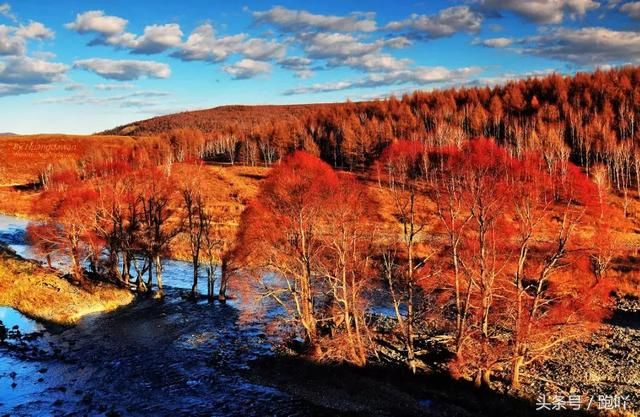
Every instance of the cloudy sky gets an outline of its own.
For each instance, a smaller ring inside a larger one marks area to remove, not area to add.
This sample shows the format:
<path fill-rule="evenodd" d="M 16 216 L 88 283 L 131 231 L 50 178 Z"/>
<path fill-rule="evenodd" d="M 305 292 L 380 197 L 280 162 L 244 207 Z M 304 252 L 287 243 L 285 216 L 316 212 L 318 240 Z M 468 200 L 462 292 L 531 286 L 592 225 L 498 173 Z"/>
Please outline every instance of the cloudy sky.
<path fill-rule="evenodd" d="M 418 89 L 431 89 L 454 85 L 493 84 L 519 76 L 533 76 L 554 71 L 565 73 L 623 64 L 640 63 L 640 1 L 606 0 L 536 0 L 350 1 L 346 0 L 255 2 L 200 0 L 65 0 L 57 1 L 25 0 L 0 1 L 0 132 L 32 133 L 43 132 L 90 133 L 143 118 L 190 109 L 207 108 L 225 104 L 300 103 L 371 99 Z"/>

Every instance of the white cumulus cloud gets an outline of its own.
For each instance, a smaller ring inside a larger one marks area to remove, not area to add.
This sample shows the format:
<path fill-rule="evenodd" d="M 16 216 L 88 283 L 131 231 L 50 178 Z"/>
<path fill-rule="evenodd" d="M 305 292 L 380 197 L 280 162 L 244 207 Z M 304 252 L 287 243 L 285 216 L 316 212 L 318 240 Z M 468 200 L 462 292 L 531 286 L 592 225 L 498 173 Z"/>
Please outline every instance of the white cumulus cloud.
<path fill-rule="evenodd" d="M 270 24 L 285 32 L 314 31 L 331 31 L 352 32 L 356 31 L 367 32 L 372 32 L 376 30 L 377 26 L 372 13 L 353 13 L 346 16 L 342 16 L 315 14 L 304 10 L 294 10 L 285 8 L 280 6 L 276 6 L 266 11 L 259 11 L 253 13 L 254 20 L 259 23 L 265 23 Z"/>
<path fill-rule="evenodd" d="M 509 46 L 513 44 L 513 39 L 505 37 L 499 37 L 497 38 L 493 38 L 481 40 L 476 40 L 472 43 L 476 45 L 481 45 L 492 48 L 504 48 Z"/>
<path fill-rule="evenodd" d="M 474 33 L 480 30 L 483 19 L 481 14 L 472 10 L 469 6 L 456 6 L 444 9 L 433 15 L 423 15 L 413 14 L 407 19 L 400 21 L 393 21 L 386 25 L 386 30 L 401 31 L 406 31 L 408 37 L 419 39 L 432 39 L 446 37 L 450 36 L 458 32 Z"/>
<path fill-rule="evenodd" d="M 627 3 L 623 5 L 620 7 L 620 11 L 626 14 L 630 17 L 634 19 L 640 19 L 640 1 L 636 1 L 638 2 L 633 2 Z"/>
<path fill-rule="evenodd" d="M 592 0 L 490 0 L 479 0 L 478 2 L 481 7 L 489 11 L 499 12 L 504 10 L 512 12 L 530 21 L 541 24 L 557 24 L 562 22 L 567 14 L 572 19 L 584 16 L 588 12 L 596 9 L 600 7 L 600 3 Z"/>
<path fill-rule="evenodd" d="M 79 60 L 74 62 L 74 68 L 83 69 L 92 72 L 104 78 L 122 81 L 126 81 L 135 80 L 143 77 L 164 79 L 169 77 L 171 73 L 169 66 L 167 64 L 153 61 L 129 60 L 117 60 L 94 58 L 93 59 Z"/>
<path fill-rule="evenodd" d="M 287 90 L 284 94 L 289 95 L 308 94 L 338 91 L 357 88 L 369 88 L 394 85 L 411 84 L 419 86 L 438 83 L 458 82 L 466 80 L 482 71 L 482 69 L 477 67 L 469 67 L 452 70 L 442 67 L 418 67 L 416 68 L 377 74 L 371 74 L 363 78 L 359 79 L 329 83 L 314 84 L 309 86 L 303 86 Z"/>
<path fill-rule="evenodd" d="M 3 62 L 0 62 L 0 96 L 31 93 L 44 90 L 50 87 L 50 84 L 64 80 L 64 74 L 68 71 L 68 66 L 63 64 L 25 56 L 15 56 L 6 58 Z"/>
<path fill-rule="evenodd" d="M 233 64 L 223 67 L 224 71 L 231 75 L 234 79 L 245 79 L 252 78 L 261 74 L 265 74 L 271 72 L 271 66 L 269 63 L 248 59 L 243 59 Z"/>

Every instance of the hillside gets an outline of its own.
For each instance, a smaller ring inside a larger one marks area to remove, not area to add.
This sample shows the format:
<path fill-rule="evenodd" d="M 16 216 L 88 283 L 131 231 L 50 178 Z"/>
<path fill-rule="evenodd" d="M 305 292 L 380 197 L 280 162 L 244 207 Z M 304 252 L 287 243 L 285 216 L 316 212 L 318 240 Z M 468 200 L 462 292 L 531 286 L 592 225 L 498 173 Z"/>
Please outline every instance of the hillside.
<path fill-rule="evenodd" d="M 542 154 L 546 160 L 569 159 L 588 170 L 597 163 L 605 165 L 616 188 L 640 185 L 636 178 L 640 178 L 640 135 L 635 122 L 640 116 L 640 67 L 626 66 L 610 70 L 564 76 L 557 74 L 514 81 L 495 87 L 469 87 L 428 92 L 417 91 L 402 97 L 369 102 L 282 106 L 230 106 L 164 116 L 132 123 L 103 133 L 131 135 L 151 135 L 168 134 L 176 128 L 193 128 L 203 132 L 211 154 L 222 160 L 237 161 L 250 165 L 275 162 L 294 149 L 303 149 L 320 157 L 335 167 L 359 170 L 369 167 L 387 145 L 396 140 L 419 141 L 430 147 L 459 145 L 464 141 L 477 136 L 491 137 L 517 155 L 532 151 Z"/>
<path fill-rule="evenodd" d="M 99 135 L 123 135 L 144 136 L 164 133 L 173 129 L 189 127 L 198 129 L 204 132 L 214 132 L 225 129 L 234 125 L 256 125 L 272 122 L 276 120 L 285 121 L 293 121 L 321 105 L 313 104 L 302 104 L 300 105 L 259 105 L 255 106 L 239 105 L 222 106 L 209 109 L 183 112 L 134 122 L 102 132 Z"/>

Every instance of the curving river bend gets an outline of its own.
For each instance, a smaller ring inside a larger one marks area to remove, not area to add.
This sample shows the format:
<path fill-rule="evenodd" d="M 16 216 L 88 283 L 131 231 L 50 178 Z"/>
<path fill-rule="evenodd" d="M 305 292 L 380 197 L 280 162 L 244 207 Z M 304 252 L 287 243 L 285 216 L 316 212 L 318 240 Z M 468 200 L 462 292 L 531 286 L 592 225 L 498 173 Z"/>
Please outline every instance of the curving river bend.
<path fill-rule="evenodd" d="M 0 346 L 0 416 L 118 416 L 288 416 L 327 415 L 325 410 L 277 390 L 251 381 L 253 359 L 271 354 L 271 345 L 261 320 L 248 318 L 245 309 L 256 308 L 255 303 L 230 301 L 227 305 L 189 302 L 183 298 L 190 286 L 190 263 L 169 260 L 165 265 L 166 299 L 162 302 L 143 300 L 113 313 L 86 318 L 76 327 L 60 332 L 51 332 L 11 309 L 0 309 L 0 320 L 24 333 L 31 333 L 34 339 L 23 346 Z M 10 244 L 20 255 L 31 256 L 24 239 L 26 220 L 0 215 L 0 241 Z"/>

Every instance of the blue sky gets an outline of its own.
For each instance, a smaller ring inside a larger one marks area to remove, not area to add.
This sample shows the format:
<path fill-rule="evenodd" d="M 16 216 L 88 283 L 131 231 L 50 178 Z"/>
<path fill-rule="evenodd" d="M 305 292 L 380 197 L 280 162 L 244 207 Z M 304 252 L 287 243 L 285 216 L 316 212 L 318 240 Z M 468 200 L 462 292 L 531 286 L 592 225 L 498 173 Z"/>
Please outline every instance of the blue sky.
<path fill-rule="evenodd" d="M 321 2 L 267 1 L 240 2 L 203 0 L 125 1 L 70 0 L 45 2 L 38 0 L 0 1 L 0 132 L 33 133 L 90 133 L 156 115 L 228 104 L 265 104 L 327 102 L 376 98 L 418 89 L 430 89 L 450 86 L 496 84 L 514 78 L 557 72 L 565 73 L 640 62 L 640 1 L 606 0 L 550 0 L 340 1 L 326 0 Z"/>

